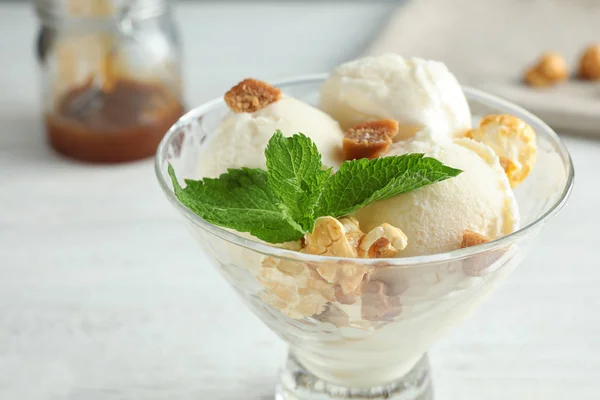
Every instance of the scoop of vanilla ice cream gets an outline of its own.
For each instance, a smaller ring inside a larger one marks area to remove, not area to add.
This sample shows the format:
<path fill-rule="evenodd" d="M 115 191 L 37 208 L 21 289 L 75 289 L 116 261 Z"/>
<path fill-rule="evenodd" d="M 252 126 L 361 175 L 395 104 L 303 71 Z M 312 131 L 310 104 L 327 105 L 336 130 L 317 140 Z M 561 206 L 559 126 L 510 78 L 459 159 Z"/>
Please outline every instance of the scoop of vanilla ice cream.
<path fill-rule="evenodd" d="M 394 143 L 386 155 L 399 155 L 407 153 L 423 153 L 427 156 L 433 157 L 449 166 L 463 170 L 460 175 L 383 201 L 377 202 L 358 211 L 356 215 L 362 229 L 366 231 L 384 222 L 400 228 L 408 237 L 408 246 L 396 256 L 401 257 L 440 253 L 460 248 L 463 232 L 468 229 L 494 239 L 513 232 L 518 228 L 519 219 L 517 203 L 505 173 L 495 153 L 487 146 L 467 138 L 452 139 L 447 137 L 442 140 L 426 132 L 418 134 L 414 139 Z"/>
<path fill-rule="evenodd" d="M 338 123 L 328 115 L 318 109 L 291 97 L 284 96 L 277 101 L 254 113 L 232 113 L 224 118 L 214 137 L 208 145 L 208 149 L 204 152 L 201 160 L 199 173 L 204 177 L 217 177 L 229 168 L 266 168 L 266 162 L 264 152 L 269 140 L 278 128 L 286 136 L 291 136 L 296 133 L 301 132 L 310 138 L 316 145 L 322 155 L 322 161 L 325 166 L 338 166 L 342 160 L 341 148 L 343 133 Z"/>
<path fill-rule="evenodd" d="M 344 129 L 366 121 L 382 119 L 393 119 L 399 121 L 399 139 L 409 138 L 424 128 L 429 128 L 434 132 L 451 136 L 462 136 L 466 130 L 471 128 L 471 118 L 469 106 L 460 85 L 454 76 L 443 63 L 416 58 L 406 59 L 396 54 L 388 54 L 380 56 L 363 58 L 346 63 L 335 69 L 321 88 L 320 107 L 338 121 Z"/>

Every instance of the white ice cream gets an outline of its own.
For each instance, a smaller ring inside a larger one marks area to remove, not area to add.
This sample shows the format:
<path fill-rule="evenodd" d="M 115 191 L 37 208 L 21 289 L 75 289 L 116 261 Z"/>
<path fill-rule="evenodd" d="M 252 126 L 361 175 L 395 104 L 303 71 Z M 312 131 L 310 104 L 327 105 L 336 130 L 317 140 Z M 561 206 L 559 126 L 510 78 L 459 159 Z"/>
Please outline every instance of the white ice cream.
<path fill-rule="evenodd" d="M 215 177 L 230 168 L 249 167 L 265 168 L 264 149 L 275 130 L 280 128 L 286 136 L 302 131 L 315 142 L 326 166 L 337 166 L 341 161 L 342 129 L 370 120 L 389 118 L 399 121 L 401 133 L 386 155 L 424 153 L 464 172 L 457 177 L 373 204 L 355 214 L 364 233 L 385 222 L 399 228 L 407 235 L 408 244 L 398 257 L 439 253 L 459 249 L 464 231 L 468 229 L 494 239 L 513 232 L 520 224 L 517 203 L 499 159 L 489 146 L 461 137 L 472 125 L 469 106 L 457 81 L 442 63 L 417 59 L 405 59 L 395 54 L 349 62 L 336 69 L 322 87 L 321 106 L 330 115 L 288 96 L 253 114 L 230 114 L 224 118 L 200 165 L 200 176 Z M 439 338 L 468 315 L 517 262 L 515 248 L 504 248 L 466 259 L 411 267 L 389 267 L 383 264 L 364 272 L 364 285 L 375 283 L 386 290 L 371 298 L 362 291 L 353 304 L 337 297 L 335 285 L 317 276 L 319 265 L 300 262 L 286 265 L 247 248 L 236 246 L 195 229 L 199 240 L 220 264 L 228 280 L 241 291 L 252 309 L 264 322 L 290 342 L 292 352 L 303 366 L 322 379 L 348 387 L 368 387 L 386 384 L 402 377 Z M 373 317 L 365 311 L 383 305 L 383 297 L 390 311 Z"/>
<path fill-rule="evenodd" d="M 459 176 L 401 195 L 375 203 L 358 211 L 355 216 L 359 221 L 362 229 L 366 230 L 385 222 L 400 228 L 408 236 L 408 247 L 397 256 L 403 257 L 439 253 L 459 249 L 463 232 L 468 229 L 493 239 L 509 234 L 518 228 L 519 219 L 517 203 L 509 182 L 494 152 L 487 146 L 466 138 L 454 139 L 446 138 L 440 139 L 424 131 L 411 140 L 395 143 L 390 149 L 387 155 L 398 155 L 406 153 L 423 153 L 427 156 L 433 157 L 449 166 L 463 170 Z"/>
<path fill-rule="evenodd" d="M 398 138 L 408 138 L 424 128 L 429 128 L 434 132 L 447 135 L 462 136 L 467 129 L 471 128 L 471 116 L 468 104 L 459 84 L 454 76 L 443 63 L 416 58 L 406 59 L 396 54 L 388 54 L 377 57 L 368 57 L 349 62 L 336 68 L 322 86 L 320 102 L 321 108 L 340 122 L 341 126 L 346 129 L 364 121 L 383 119 L 393 119 L 399 122 L 400 129 Z"/>
<path fill-rule="evenodd" d="M 322 161 L 325 166 L 338 166 L 341 162 L 341 146 L 343 134 L 338 123 L 328 115 L 316 108 L 291 97 L 283 96 L 281 99 L 254 113 L 232 113 L 224 118 L 207 150 L 203 152 L 203 157 L 200 161 L 200 176 L 207 177 L 217 177 L 229 168 L 266 168 L 264 152 L 269 140 L 278 128 L 286 137 L 301 132 L 312 139 L 317 146 L 322 155 Z"/>

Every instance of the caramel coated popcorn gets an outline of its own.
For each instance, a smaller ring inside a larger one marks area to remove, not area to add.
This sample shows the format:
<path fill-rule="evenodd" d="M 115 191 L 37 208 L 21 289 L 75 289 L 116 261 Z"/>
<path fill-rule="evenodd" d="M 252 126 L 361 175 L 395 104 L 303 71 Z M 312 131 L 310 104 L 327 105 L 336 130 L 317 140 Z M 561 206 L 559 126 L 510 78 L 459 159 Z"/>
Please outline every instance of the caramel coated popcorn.
<path fill-rule="evenodd" d="M 473 129 L 467 132 L 466 136 L 474 140 L 487 145 L 496 153 L 512 187 L 518 186 L 530 173 L 535 163 L 537 154 L 536 135 L 532 127 L 520 119 L 511 115 L 488 115 L 481 120 L 478 128 Z"/>
<path fill-rule="evenodd" d="M 340 220 L 327 216 L 316 219 L 314 230 L 305 236 L 305 252 L 311 254 L 353 258 L 357 257 L 356 245 L 353 246 L 350 238 L 346 236 L 347 233 L 351 236 L 353 244 L 356 241 L 355 236 L 357 232 L 362 236 L 362 233 L 359 228 L 358 223 L 354 218 L 343 218 Z M 347 220 L 345 224 L 342 221 Z"/>
<path fill-rule="evenodd" d="M 398 252 L 405 249 L 408 243 L 407 236 L 398 228 L 386 223 L 384 223 L 374 228 L 365 235 L 360 242 L 358 249 L 359 256 L 365 258 L 390 258 L 396 256 Z"/>
<path fill-rule="evenodd" d="M 547 52 L 542 54 L 542 55 L 535 64 L 526 71 L 524 77 L 525 82 L 532 86 L 541 87 L 554 85 L 567 79 L 568 75 L 568 69 L 567 64 L 563 56 L 556 52 Z"/>
<path fill-rule="evenodd" d="M 589 46 L 584 52 L 581 57 L 579 65 L 579 77 L 583 79 L 592 80 L 600 80 L 600 44 L 594 44 L 596 45 Z"/>

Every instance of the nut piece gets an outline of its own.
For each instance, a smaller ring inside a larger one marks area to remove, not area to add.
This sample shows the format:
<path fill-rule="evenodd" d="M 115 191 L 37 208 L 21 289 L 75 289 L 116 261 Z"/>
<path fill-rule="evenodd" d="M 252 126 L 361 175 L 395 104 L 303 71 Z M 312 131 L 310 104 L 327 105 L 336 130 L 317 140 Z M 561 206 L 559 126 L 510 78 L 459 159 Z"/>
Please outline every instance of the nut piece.
<path fill-rule="evenodd" d="M 325 262 L 314 264 L 270 257 L 263 259 L 261 270 L 257 278 L 266 290 L 260 295 L 263 300 L 292 318 L 301 318 L 320 314 L 325 310 L 328 303 L 336 301 L 343 304 L 353 304 L 362 293 L 364 286 L 368 281 L 371 268 L 348 260 Z M 406 236 L 401 230 L 388 224 L 383 224 L 373 229 L 366 235 L 361 231 L 357 219 L 350 217 L 337 219 L 326 215 L 317 219 L 312 233 L 306 234 L 303 241 L 291 243 L 286 248 L 296 248 L 301 245 L 300 252 L 318 255 L 352 258 L 361 257 L 391 257 L 407 246 Z M 377 307 L 384 307 L 383 314 L 388 315 L 388 309 L 395 300 L 379 296 L 379 291 L 374 289 L 373 293 L 377 299 Z"/>
<path fill-rule="evenodd" d="M 532 86 L 540 87 L 553 85 L 568 78 L 568 69 L 567 64 L 563 56 L 556 52 L 545 52 L 538 60 L 536 64 L 529 68 L 525 73 L 524 78 L 525 82 Z"/>
<path fill-rule="evenodd" d="M 252 113 L 257 111 L 280 99 L 281 95 L 280 89 L 276 88 L 265 82 L 249 78 L 242 81 L 232 88 L 225 94 L 224 99 L 231 110 L 237 113 Z"/>
<path fill-rule="evenodd" d="M 589 46 L 584 52 L 581 57 L 579 67 L 579 77 L 583 79 L 594 80 L 600 80 L 600 44 L 594 44 L 596 45 Z"/>
<path fill-rule="evenodd" d="M 478 128 L 472 129 L 466 133 L 466 137 L 487 145 L 496 153 L 512 187 L 518 186 L 529 174 L 535 163 L 537 150 L 536 141 L 536 134 L 532 127 L 520 119 L 510 115 L 488 115 L 481 120 Z"/>
<path fill-rule="evenodd" d="M 475 232 L 466 229 L 463 233 L 463 239 L 461 244 L 461 248 L 465 248 L 470 247 L 489 242 L 491 240 L 485 236 Z"/>
<path fill-rule="evenodd" d="M 338 301 L 344 304 L 353 304 L 359 288 L 364 278 L 368 271 L 367 267 L 357 264 L 348 263 L 348 264 L 327 263 L 316 266 L 317 273 L 328 283 L 334 285 L 335 297 Z"/>
<path fill-rule="evenodd" d="M 355 218 L 349 217 L 338 220 L 329 216 L 316 219 L 314 231 L 305 236 L 305 252 L 311 254 L 355 258 L 357 257 L 357 247 L 364 234 L 360 229 L 358 222 Z M 365 266 L 350 263 L 342 264 L 333 262 L 316 265 L 316 270 L 320 277 L 330 284 L 334 285 L 336 297 L 342 304 L 354 304 L 356 292 L 368 270 Z"/>
<path fill-rule="evenodd" d="M 358 246 L 360 241 L 364 235 L 364 234 L 360 228 L 359 223 L 357 219 L 353 217 L 344 217 L 339 219 L 339 221 L 343 226 L 345 231 L 345 235 L 349 243 L 355 250 Z"/>
<path fill-rule="evenodd" d="M 343 142 L 344 159 L 349 160 L 364 158 L 374 158 L 385 152 L 392 142 L 392 138 L 398 134 L 398 122 L 394 120 L 389 119 L 363 123 L 347 130 Z"/>
<path fill-rule="evenodd" d="M 358 249 L 359 257 L 366 258 L 383 258 L 394 257 L 400 250 L 404 250 L 407 245 L 407 236 L 398 228 L 386 223 L 384 223 L 374 228 L 365 235 L 360 242 Z"/>
<path fill-rule="evenodd" d="M 304 263 L 267 257 L 263 262 L 260 274 L 257 278 L 266 290 L 260 295 L 262 299 L 292 318 L 298 319 L 307 316 L 319 314 L 324 311 L 327 303 L 335 299 L 335 290 L 326 282 L 320 278 L 318 274 Z"/>

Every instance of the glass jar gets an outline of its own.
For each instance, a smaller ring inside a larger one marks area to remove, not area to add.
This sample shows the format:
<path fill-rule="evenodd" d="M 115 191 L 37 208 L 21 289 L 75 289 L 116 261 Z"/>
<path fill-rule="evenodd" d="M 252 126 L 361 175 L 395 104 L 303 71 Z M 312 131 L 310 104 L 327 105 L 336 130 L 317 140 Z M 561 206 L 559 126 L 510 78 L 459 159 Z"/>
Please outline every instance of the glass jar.
<path fill-rule="evenodd" d="M 93 162 L 121 162 L 139 159 L 153 155 L 161 139 L 169 128 L 184 112 L 182 97 L 180 63 L 180 48 L 177 30 L 167 0 L 36 0 L 36 10 L 41 22 L 37 45 L 37 52 L 42 74 L 42 102 L 47 135 L 51 146 L 61 153 L 76 159 Z"/>

